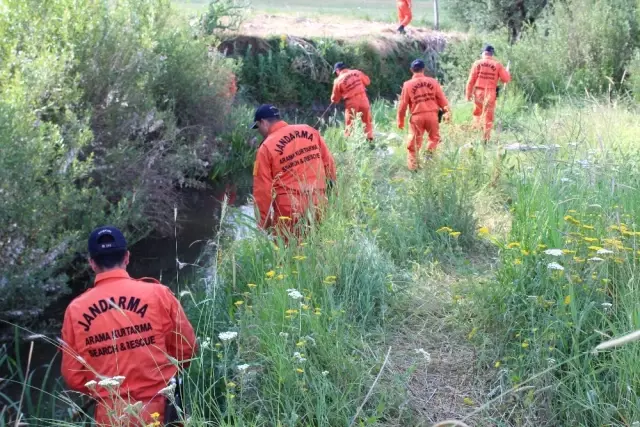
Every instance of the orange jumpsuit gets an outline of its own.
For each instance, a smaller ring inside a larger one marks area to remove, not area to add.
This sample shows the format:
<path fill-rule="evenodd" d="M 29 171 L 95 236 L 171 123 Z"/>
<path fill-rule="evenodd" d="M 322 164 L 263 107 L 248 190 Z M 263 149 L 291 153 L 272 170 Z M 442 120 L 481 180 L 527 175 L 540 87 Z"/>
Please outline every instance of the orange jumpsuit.
<path fill-rule="evenodd" d="M 68 386 L 72 389 L 92 396 L 97 402 L 94 418 L 97 425 L 111 426 L 113 420 L 122 416 L 127 420 L 112 425 L 133 427 L 153 422 L 151 414 L 160 413 L 159 421 L 163 420 L 166 399 L 158 393 L 177 372 L 176 366 L 170 362 L 167 355 L 187 365 L 197 346 L 194 331 L 179 302 L 169 289 L 154 279 L 133 280 L 125 270 L 117 269 L 96 275 L 94 287 L 72 301 L 66 310 L 63 323 L 62 339 L 67 345 L 63 347 L 62 374 Z M 125 377 L 120 386 L 109 389 L 100 385 L 86 386 L 87 382 L 116 377 Z M 140 400 L 145 405 L 139 416 L 126 416 L 125 407 Z"/>
<path fill-rule="evenodd" d="M 410 139 L 407 147 L 408 153 L 408 169 L 415 170 L 418 166 L 418 154 L 422 146 L 424 132 L 429 134 L 429 143 L 427 148 L 430 152 L 435 150 L 440 141 L 438 117 L 438 110 L 443 109 L 446 113 L 449 109 L 448 102 L 438 81 L 421 73 L 415 73 L 411 80 L 404 83 L 399 105 L 397 121 L 400 129 L 404 129 L 406 112 L 408 108 L 411 114 L 410 123 Z"/>
<path fill-rule="evenodd" d="M 475 107 L 473 114 L 474 118 L 474 126 L 480 128 L 484 116 L 484 140 L 489 141 L 493 125 L 496 103 L 496 89 L 499 82 L 508 83 L 511 79 L 509 72 L 496 60 L 490 55 L 483 54 L 482 58 L 474 63 L 472 67 L 466 89 L 466 98 L 469 100 L 474 99 Z"/>
<path fill-rule="evenodd" d="M 275 227 L 277 232 L 284 231 L 293 231 L 295 225 L 307 210 L 323 203 L 326 199 L 327 180 L 336 181 L 336 169 L 333 157 L 320 134 L 316 129 L 306 125 L 290 125 L 281 120 L 272 125 L 267 136 L 258 150 L 253 174 L 254 178 L 253 196 L 260 215 L 258 225 L 263 228 Z"/>
<path fill-rule="evenodd" d="M 373 126 L 370 105 L 366 92 L 366 86 L 370 85 L 370 80 L 368 76 L 359 70 L 354 70 L 344 69 L 339 71 L 338 77 L 334 80 L 334 84 L 331 99 L 331 103 L 339 103 L 343 98 L 345 101 L 345 126 L 346 124 L 345 136 L 349 135 L 354 117 L 359 113 L 364 124 L 367 137 L 369 140 L 373 140 Z"/>
<path fill-rule="evenodd" d="M 412 19 L 411 0 L 397 0 L 398 17 L 401 27 L 405 27 L 409 25 Z"/>

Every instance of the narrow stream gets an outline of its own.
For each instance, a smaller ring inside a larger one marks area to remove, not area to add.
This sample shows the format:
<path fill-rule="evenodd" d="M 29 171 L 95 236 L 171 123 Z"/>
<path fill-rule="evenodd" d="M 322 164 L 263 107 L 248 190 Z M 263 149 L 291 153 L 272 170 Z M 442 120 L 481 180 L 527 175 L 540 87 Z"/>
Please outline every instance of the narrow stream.
<path fill-rule="evenodd" d="M 131 260 L 128 270 L 132 277 L 153 277 L 159 279 L 165 284 L 175 288 L 177 272 L 181 281 L 194 275 L 197 269 L 194 265 L 204 266 L 208 260 L 200 258 L 205 246 L 209 240 L 215 237 L 219 228 L 222 203 L 226 193 L 230 206 L 239 207 L 239 212 L 249 216 L 253 208 L 247 205 L 252 183 L 250 175 L 240 175 L 230 181 L 217 184 L 202 190 L 189 189 L 183 192 L 184 207 L 177 212 L 177 236 L 163 237 L 148 236 L 130 247 Z M 35 388 L 53 390 L 60 377 L 60 355 L 56 346 L 41 339 L 33 340 L 34 347 L 31 358 L 30 394 L 35 400 L 40 393 Z M 0 409 L 11 401 L 19 400 L 23 386 L 15 375 L 13 381 L 5 381 L 12 376 L 6 363 L 0 363 Z M 35 331 L 21 331 L 18 338 L 19 346 L 11 344 L 6 347 L 6 355 L 19 363 L 18 369 L 25 372 L 31 343 L 25 339 Z M 51 326 L 50 330 L 56 332 L 46 336 L 53 339 L 59 336 L 59 329 L 66 307 L 73 298 L 83 292 L 83 288 L 59 301 L 47 311 L 47 321 Z M 176 260 L 176 244 L 178 261 L 187 264 L 179 270 Z M 4 351 L 0 346 L 0 362 Z M 93 284 L 88 279 L 87 288 Z"/>

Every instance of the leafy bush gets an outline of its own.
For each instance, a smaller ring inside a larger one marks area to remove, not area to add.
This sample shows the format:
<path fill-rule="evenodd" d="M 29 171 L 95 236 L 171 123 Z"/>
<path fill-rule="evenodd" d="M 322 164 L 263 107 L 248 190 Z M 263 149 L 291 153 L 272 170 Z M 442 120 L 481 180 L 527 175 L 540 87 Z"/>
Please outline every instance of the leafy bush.
<path fill-rule="evenodd" d="M 15 321 L 33 318 L 45 304 L 64 290 L 67 279 L 64 273 L 75 253 L 83 250 L 86 235 L 96 224 L 110 222 L 128 230 L 133 241 L 153 229 L 161 232 L 167 225 L 177 199 L 176 186 L 201 185 L 198 179 L 207 177 L 212 155 L 225 143 L 214 136 L 222 131 L 231 101 L 227 90 L 231 76 L 231 62 L 209 50 L 206 40 L 192 38 L 187 26 L 170 26 L 166 21 L 172 10 L 168 0 L 74 2 L 70 0 L 7 2 L 0 17 L 0 137 L 3 152 L 0 158 L 0 217 L 5 225 L 0 230 L 0 285 L 5 291 L 0 307 L 3 318 Z"/>

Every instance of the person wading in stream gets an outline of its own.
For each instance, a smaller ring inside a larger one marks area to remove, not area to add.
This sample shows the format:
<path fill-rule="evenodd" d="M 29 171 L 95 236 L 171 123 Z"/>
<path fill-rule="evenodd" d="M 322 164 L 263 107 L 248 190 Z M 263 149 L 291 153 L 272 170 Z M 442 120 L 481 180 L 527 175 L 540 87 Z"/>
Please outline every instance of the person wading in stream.
<path fill-rule="evenodd" d="M 336 179 L 336 169 L 334 159 L 319 132 L 308 125 L 290 125 L 282 120 L 278 109 L 272 105 L 262 105 L 256 110 L 252 129 L 257 129 L 265 139 L 258 149 L 253 173 L 254 181 L 253 194 L 259 215 L 258 224 L 262 229 L 274 229 L 276 234 L 285 237 L 292 234 L 300 235 L 301 228 L 297 226 L 308 211 L 311 217 L 317 221 L 320 217 L 321 208 L 327 200 L 326 193 L 327 187 L 331 187 Z"/>
<path fill-rule="evenodd" d="M 410 138 L 407 146 L 408 154 L 408 168 L 415 171 L 419 166 L 418 161 L 419 153 L 422 146 L 424 134 L 428 133 L 429 141 L 427 148 L 429 156 L 435 150 L 440 142 L 439 123 L 439 110 L 443 110 L 446 122 L 450 120 L 450 112 L 448 102 L 440 85 L 437 80 L 425 75 L 425 63 L 417 58 L 411 65 L 412 79 L 404 83 L 400 99 L 397 118 L 398 129 L 404 129 L 407 109 L 409 109 L 411 115 L 410 122 Z"/>
<path fill-rule="evenodd" d="M 62 374 L 70 389 L 89 395 L 96 401 L 95 421 L 98 426 L 145 426 L 156 422 L 163 423 L 171 420 L 164 420 L 167 386 L 178 373 L 177 364 L 187 366 L 197 347 L 194 331 L 179 302 L 169 289 L 154 279 L 131 279 L 126 270 L 130 256 L 124 236 L 116 227 L 103 226 L 94 230 L 88 239 L 89 263 L 96 275 L 94 287 L 72 301 L 65 312 L 62 331 Z"/>
<path fill-rule="evenodd" d="M 475 128 L 483 128 L 483 140 L 485 143 L 490 140 L 494 117 L 498 92 L 499 82 L 508 83 L 511 79 L 509 72 L 503 65 L 494 58 L 495 51 L 492 46 L 488 45 L 483 49 L 482 58 L 474 63 L 471 69 L 466 89 L 466 99 L 469 101 L 473 100 L 475 104 L 475 108 L 473 112 L 473 124 Z"/>
<path fill-rule="evenodd" d="M 337 62 L 334 67 L 334 71 L 338 77 L 334 81 L 333 89 L 331 99 L 332 104 L 338 104 L 343 98 L 345 101 L 345 124 L 346 128 L 345 133 L 346 137 L 350 135 L 353 119 L 360 113 L 361 119 L 365 126 L 365 130 L 368 141 L 372 144 L 374 136 L 371 110 L 369 100 L 366 93 L 366 88 L 370 83 L 369 77 L 361 71 L 353 69 L 348 69 L 343 62 Z"/>

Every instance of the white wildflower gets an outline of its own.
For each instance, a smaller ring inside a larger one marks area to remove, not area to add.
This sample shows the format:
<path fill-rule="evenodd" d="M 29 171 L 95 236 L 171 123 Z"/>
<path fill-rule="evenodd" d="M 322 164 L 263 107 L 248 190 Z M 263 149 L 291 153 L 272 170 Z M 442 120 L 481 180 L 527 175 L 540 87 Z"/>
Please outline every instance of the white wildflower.
<path fill-rule="evenodd" d="M 286 338 L 284 339 L 288 338 L 289 334 L 285 332 L 280 332 L 279 335 L 281 337 Z"/>
<path fill-rule="evenodd" d="M 606 309 L 611 308 L 613 305 L 611 303 L 605 302 L 601 304 L 602 307 Z"/>
<path fill-rule="evenodd" d="M 589 258 L 588 261 L 596 262 L 600 262 L 605 260 L 599 257 L 591 257 L 593 258 Z"/>
<path fill-rule="evenodd" d="M 86 383 L 85 382 L 85 387 L 87 387 L 89 389 L 94 389 L 97 385 L 98 384 L 97 381 L 93 380 L 91 380 Z"/>
<path fill-rule="evenodd" d="M 547 255 L 559 257 L 564 255 L 563 251 L 560 249 L 548 249 L 543 252 Z"/>
<path fill-rule="evenodd" d="M 431 361 L 431 357 L 429 353 L 422 348 L 418 348 L 420 349 L 416 349 L 415 352 L 417 354 L 422 354 L 427 363 L 428 363 Z"/>
<path fill-rule="evenodd" d="M 115 381 L 117 381 L 119 385 L 123 383 L 125 379 L 125 377 L 123 376 L 114 376 L 112 379 Z"/>
<path fill-rule="evenodd" d="M 303 355 L 299 352 L 294 352 L 293 356 L 296 361 L 296 362 L 300 363 L 304 363 L 307 359 L 303 357 Z"/>
<path fill-rule="evenodd" d="M 237 368 L 240 372 L 245 372 L 249 367 L 249 365 L 247 364 L 241 364 L 243 365 L 238 365 Z"/>
<path fill-rule="evenodd" d="M 211 343 L 211 338 L 208 337 L 204 339 L 200 338 L 201 344 L 201 348 L 205 349 L 209 349 L 211 347 L 212 341 Z"/>
<path fill-rule="evenodd" d="M 564 177 L 559 180 L 563 183 L 568 183 L 572 182 L 572 180 L 568 178 Z"/>
<path fill-rule="evenodd" d="M 234 331 L 226 331 L 228 332 L 223 332 L 218 335 L 219 339 L 223 341 L 227 341 L 235 339 L 238 335 L 238 333 Z"/>
<path fill-rule="evenodd" d="M 287 292 L 290 298 L 291 297 L 293 299 L 298 300 L 302 299 L 304 296 L 296 289 L 287 289 Z"/>
<path fill-rule="evenodd" d="M 566 269 L 561 265 L 555 262 L 551 262 L 553 263 L 549 263 L 547 266 L 548 269 L 562 271 Z"/>
<path fill-rule="evenodd" d="M 326 377 L 329 373 L 329 371 L 322 371 L 322 375 Z"/>
<path fill-rule="evenodd" d="M 613 251 L 606 249 L 599 249 L 596 253 L 599 255 L 604 255 L 613 254 Z"/>
<path fill-rule="evenodd" d="M 111 378 L 107 378 L 98 382 L 98 385 L 105 388 L 114 388 L 119 386 L 120 384 L 119 382 Z"/>
<path fill-rule="evenodd" d="M 179 295 L 180 298 L 184 297 L 188 295 L 191 295 L 191 292 L 187 290 L 184 290 L 180 292 Z"/>
<path fill-rule="evenodd" d="M 176 388 L 176 384 L 174 383 L 171 384 L 164 388 L 159 391 L 158 394 L 163 395 L 166 397 L 170 397 L 170 398 L 174 396 L 174 393 Z"/>
<path fill-rule="evenodd" d="M 548 365 L 554 365 L 556 364 L 556 360 L 552 358 L 548 358 L 547 361 Z"/>

